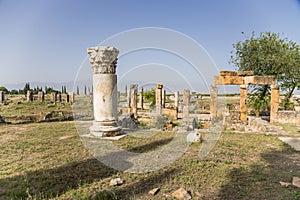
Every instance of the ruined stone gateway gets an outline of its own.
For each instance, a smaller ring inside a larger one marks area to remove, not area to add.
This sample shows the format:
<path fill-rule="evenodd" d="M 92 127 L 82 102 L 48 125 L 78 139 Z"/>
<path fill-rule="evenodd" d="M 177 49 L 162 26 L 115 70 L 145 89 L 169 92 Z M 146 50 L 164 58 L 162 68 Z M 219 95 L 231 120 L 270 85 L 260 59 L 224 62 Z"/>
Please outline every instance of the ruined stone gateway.
<path fill-rule="evenodd" d="M 220 71 L 219 76 L 214 76 L 214 84 L 211 88 L 211 101 L 210 106 L 211 120 L 220 115 L 217 108 L 217 101 L 218 85 L 240 85 L 240 121 L 247 121 L 247 113 L 248 109 L 247 104 L 248 89 L 248 85 L 271 85 L 271 99 L 270 118 L 270 122 L 273 123 L 277 122 L 278 120 L 279 96 L 280 98 L 279 90 L 279 86 L 275 84 L 275 80 L 274 76 L 255 76 L 253 71 Z"/>

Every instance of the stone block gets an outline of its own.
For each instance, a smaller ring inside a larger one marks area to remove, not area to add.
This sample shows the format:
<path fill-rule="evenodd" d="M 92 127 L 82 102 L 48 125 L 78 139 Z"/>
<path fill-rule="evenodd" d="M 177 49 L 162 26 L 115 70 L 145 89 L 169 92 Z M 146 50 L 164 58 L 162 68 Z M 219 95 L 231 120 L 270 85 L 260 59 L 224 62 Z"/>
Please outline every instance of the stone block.
<path fill-rule="evenodd" d="M 254 72 L 252 71 L 237 71 L 237 76 L 253 76 L 254 74 Z"/>
<path fill-rule="evenodd" d="M 237 72 L 235 71 L 220 71 L 219 75 L 222 76 L 237 76 Z"/>
<path fill-rule="evenodd" d="M 245 84 L 244 81 L 244 77 L 240 76 L 220 76 L 219 78 L 219 82 L 218 82 L 219 84 L 228 85 L 240 85 Z"/>
<path fill-rule="evenodd" d="M 162 114 L 168 115 L 167 116 L 169 120 L 177 120 L 178 118 L 178 109 L 176 108 L 173 109 L 169 108 L 163 108 L 162 110 Z"/>

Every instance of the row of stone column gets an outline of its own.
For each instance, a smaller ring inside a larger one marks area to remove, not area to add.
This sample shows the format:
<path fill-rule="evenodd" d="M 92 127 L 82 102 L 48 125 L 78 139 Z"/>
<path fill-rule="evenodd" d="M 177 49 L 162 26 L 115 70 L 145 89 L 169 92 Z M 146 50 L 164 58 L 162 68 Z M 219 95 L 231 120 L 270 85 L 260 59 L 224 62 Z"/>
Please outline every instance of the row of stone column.
<path fill-rule="evenodd" d="M 61 102 L 62 100 L 62 94 L 54 92 L 50 93 L 50 101 L 53 102 Z M 75 94 L 73 93 L 70 93 L 66 94 L 66 102 L 71 104 L 74 103 L 75 99 Z M 38 99 L 39 102 L 43 102 L 45 99 L 45 93 L 43 91 L 39 91 L 37 95 Z M 31 91 L 27 91 L 27 93 L 26 98 L 28 102 L 29 102 L 34 100 L 33 96 L 33 92 Z"/>
<path fill-rule="evenodd" d="M 156 114 L 159 115 L 162 113 L 162 108 L 166 108 L 165 107 L 166 92 L 167 91 L 163 90 L 163 85 L 159 84 L 157 84 L 156 87 Z M 190 97 L 190 90 L 186 89 L 183 92 L 183 115 L 184 117 L 188 117 L 189 113 Z M 174 102 L 174 106 L 177 110 L 179 106 L 179 93 L 180 92 L 176 91 L 174 97 L 175 95 Z"/>

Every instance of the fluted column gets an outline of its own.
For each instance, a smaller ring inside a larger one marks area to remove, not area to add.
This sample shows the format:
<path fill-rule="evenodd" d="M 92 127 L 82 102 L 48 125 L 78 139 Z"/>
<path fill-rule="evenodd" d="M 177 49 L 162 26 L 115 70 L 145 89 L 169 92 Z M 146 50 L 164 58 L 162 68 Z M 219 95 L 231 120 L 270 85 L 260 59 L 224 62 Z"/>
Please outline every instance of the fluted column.
<path fill-rule="evenodd" d="M 90 62 L 92 66 L 93 76 L 93 96 L 94 118 L 94 122 L 90 129 L 91 134 L 95 136 L 113 136 L 118 135 L 121 129 L 117 124 L 117 75 L 115 74 L 116 70 L 117 58 L 119 50 L 113 47 L 98 46 L 100 47 L 92 47 L 87 49 L 88 53 L 90 57 Z"/>

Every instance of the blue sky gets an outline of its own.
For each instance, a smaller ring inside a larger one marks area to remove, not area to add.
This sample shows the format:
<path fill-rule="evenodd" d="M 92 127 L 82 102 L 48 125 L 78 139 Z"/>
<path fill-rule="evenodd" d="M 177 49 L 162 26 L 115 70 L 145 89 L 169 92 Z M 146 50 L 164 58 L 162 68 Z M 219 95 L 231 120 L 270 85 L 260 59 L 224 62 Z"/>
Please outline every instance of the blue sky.
<path fill-rule="evenodd" d="M 86 49 L 91 46 L 95 46 L 115 34 L 135 28 L 150 27 L 160 27 L 174 30 L 182 33 L 192 38 L 205 49 L 220 70 L 234 70 L 234 67 L 228 64 L 233 43 L 243 39 L 241 32 L 245 32 L 249 36 L 253 30 L 257 33 L 268 31 L 284 33 L 284 36 L 300 44 L 300 3 L 296 0 L 205 0 L 178 1 L 172 0 L 154 0 L 150 1 L 136 0 L 82 1 L 64 0 L 32 0 L 22 1 L 0 0 L 0 85 L 28 82 L 57 82 L 74 81 L 76 74 L 87 57 Z M 121 68 L 125 63 L 120 62 L 118 67 Z"/>

